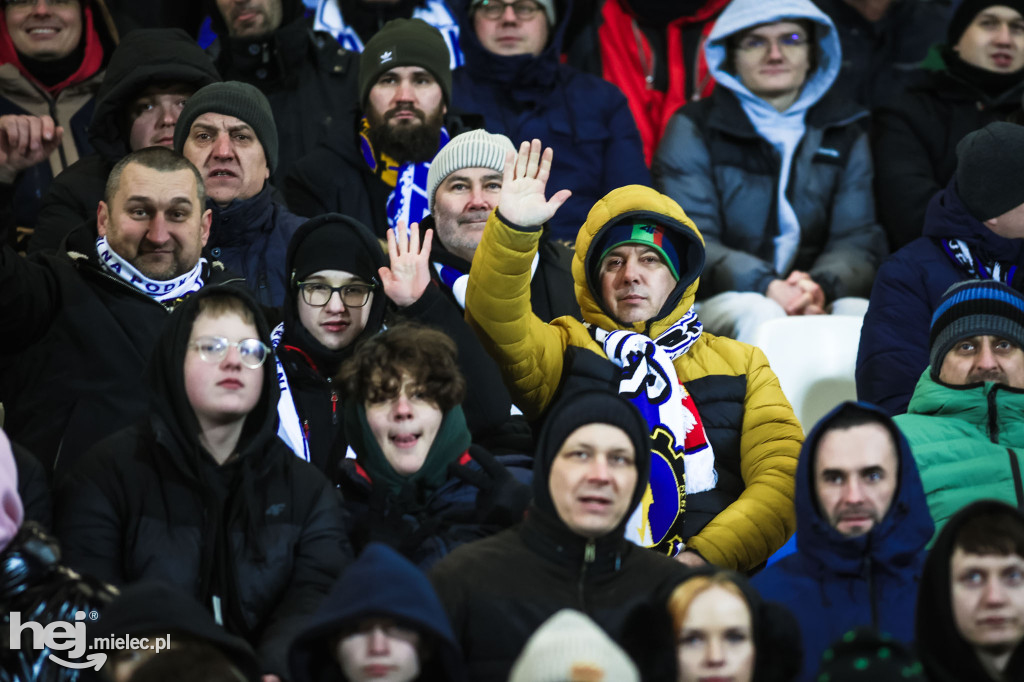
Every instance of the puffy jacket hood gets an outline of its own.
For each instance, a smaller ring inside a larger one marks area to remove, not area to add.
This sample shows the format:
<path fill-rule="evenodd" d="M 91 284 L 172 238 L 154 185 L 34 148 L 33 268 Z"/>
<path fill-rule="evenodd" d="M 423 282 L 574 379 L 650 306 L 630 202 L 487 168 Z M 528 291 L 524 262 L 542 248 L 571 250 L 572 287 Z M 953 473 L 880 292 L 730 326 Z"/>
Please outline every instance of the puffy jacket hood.
<path fill-rule="evenodd" d="M 1011 239 L 998 235 L 973 216 L 968 210 L 959 197 L 955 175 L 943 190 L 937 193 L 928 204 L 922 236 L 938 240 L 952 239 L 964 241 L 983 258 L 1008 262 L 1020 262 L 1023 256 L 1024 239 Z"/>
<path fill-rule="evenodd" d="M 5 434 L 0 430 L 0 553 L 4 550 L 18 532 L 23 519 L 23 507 L 17 488 L 18 474 L 10 442 Z"/>
<path fill-rule="evenodd" d="M 90 140 L 96 150 L 109 160 L 115 162 L 129 152 L 130 121 L 128 108 L 133 100 L 143 89 L 154 84 L 191 84 L 197 89 L 221 79 L 212 61 L 187 33 L 180 29 L 140 29 L 127 34 L 112 55 L 103 81 L 97 93 L 95 108 L 89 130 Z"/>
<path fill-rule="evenodd" d="M 613 190 L 593 205 L 577 236 L 572 266 L 576 297 L 585 321 L 604 330 L 625 329 L 655 337 L 680 319 L 693 305 L 705 259 L 704 240 L 697 227 L 674 200 L 648 187 L 637 185 L 631 185 Z M 610 227 L 628 220 L 650 221 L 664 227 L 680 256 L 680 278 L 660 311 L 650 320 L 629 324 L 617 320 L 602 300 L 600 293 L 600 284 L 596 277 L 599 255 L 593 247 Z"/>
<path fill-rule="evenodd" d="M 816 423 L 804 444 L 798 462 L 796 477 L 795 502 L 797 517 L 797 543 L 799 552 L 808 558 L 812 566 L 822 573 L 860 574 L 865 559 L 870 559 L 877 566 L 894 572 L 922 564 L 924 557 L 924 550 L 934 531 L 919 473 L 908 443 L 893 421 L 881 409 L 867 403 L 844 402 Z M 847 410 L 857 406 L 878 415 L 878 423 L 885 424 L 897 445 L 899 468 L 898 484 L 890 509 L 868 534 L 853 538 L 845 537 L 833 528 L 819 510 L 814 489 L 814 463 L 818 444 L 827 427 Z"/>
<path fill-rule="evenodd" d="M 103 611 L 99 620 L 86 624 L 89 641 L 97 637 L 160 636 L 170 633 L 172 638 L 184 636 L 212 645 L 230 659 L 250 682 L 261 681 L 261 667 L 251 646 L 244 640 L 226 632 L 192 596 L 163 583 L 153 581 L 136 583 L 126 587 Z"/>
<path fill-rule="evenodd" d="M 808 75 L 797 101 L 788 109 L 786 113 L 805 111 L 818 102 L 831 87 L 839 74 L 842 53 L 839 38 L 831 19 L 809 0 L 774 0 L 767 2 L 760 0 L 733 0 L 718 18 L 705 46 L 705 54 L 709 69 L 718 83 L 732 91 L 743 101 L 761 106 L 770 107 L 765 101 L 751 92 L 743 85 L 738 76 L 725 69 L 728 38 L 739 32 L 761 24 L 794 19 L 808 20 L 815 25 L 814 41 L 818 46 L 817 69 Z"/>
<path fill-rule="evenodd" d="M 341 669 L 331 654 L 334 641 L 344 630 L 356 627 L 363 619 L 375 617 L 392 618 L 418 632 L 425 640 L 431 652 L 427 660 L 421 660 L 420 682 L 463 682 L 467 677 L 461 654 L 442 604 L 424 573 L 392 548 L 380 543 L 371 543 L 335 584 L 306 629 L 296 637 L 289 650 L 289 668 L 293 682 L 344 682 Z"/>
<path fill-rule="evenodd" d="M 568 394 L 552 407 L 538 438 L 538 444 L 534 458 L 533 489 L 533 506 L 551 522 L 568 532 L 568 528 L 558 515 L 551 496 L 549 479 L 553 462 L 568 436 L 578 428 L 591 423 L 603 423 L 618 427 L 627 434 L 634 447 L 637 479 L 628 510 L 619 523 L 606 537 L 617 539 L 623 537 L 626 523 L 646 492 L 651 463 L 651 446 L 648 426 L 638 410 L 625 398 L 616 393 L 598 391 Z"/>
<path fill-rule="evenodd" d="M 326 376 L 333 374 L 344 360 L 349 356 L 360 341 L 379 332 L 383 324 L 387 302 L 378 275 L 374 274 L 370 281 L 377 287 L 374 291 L 369 315 L 365 329 L 346 347 L 333 352 L 315 339 L 301 323 L 297 311 L 299 290 L 297 284 L 295 258 L 301 244 L 315 232 L 321 230 L 339 231 L 348 244 L 348 258 L 358 257 L 371 264 L 375 274 L 380 267 L 388 265 L 379 241 L 367 227 L 356 219 L 340 214 L 332 213 L 316 217 L 300 226 L 289 243 L 286 258 L 287 291 L 283 308 L 285 331 L 284 342 L 297 346 L 310 355 L 322 373 Z"/>
<path fill-rule="evenodd" d="M 961 635 L 955 623 L 951 601 L 951 579 L 950 562 L 955 546 L 955 539 L 961 527 L 969 520 L 980 514 L 1003 512 L 1016 517 L 1018 525 L 1024 526 L 1024 513 L 1000 501 L 982 500 L 968 505 L 952 516 L 939 534 L 925 562 L 920 585 L 916 616 L 917 649 L 930 680 L 937 682 L 959 682 L 964 681 L 981 682 L 996 681 L 983 668 L 972 647 Z M 1024 672 L 1024 641 L 1017 646 L 1004 672 L 1006 680 L 1019 680 Z"/>

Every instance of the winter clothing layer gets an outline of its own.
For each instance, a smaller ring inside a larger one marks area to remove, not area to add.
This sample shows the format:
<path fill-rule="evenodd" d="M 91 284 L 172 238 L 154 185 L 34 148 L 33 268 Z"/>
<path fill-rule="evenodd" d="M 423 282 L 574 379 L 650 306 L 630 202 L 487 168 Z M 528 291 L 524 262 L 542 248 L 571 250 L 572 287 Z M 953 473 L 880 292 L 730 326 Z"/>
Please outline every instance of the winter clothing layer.
<path fill-rule="evenodd" d="M 467 678 L 460 651 L 441 603 L 429 581 L 413 564 L 386 545 L 375 543 L 368 546 L 358 559 L 342 574 L 305 630 L 298 634 L 289 651 L 290 679 L 294 682 L 345 682 L 335 658 L 329 654 L 338 634 L 357 629 L 364 619 L 389 618 L 419 634 L 430 655 L 422 664 L 417 682 L 465 682 Z"/>
<path fill-rule="evenodd" d="M 674 675 L 674 657 L 664 604 L 671 589 L 689 575 L 689 568 L 624 540 L 624 531 L 631 512 L 642 501 L 651 464 L 650 443 L 645 422 L 626 399 L 613 393 L 596 391 L 571 395 L 555 407 L 538 440 L 533 479 L 534 500 L 524 523 L 497 535 L 456 549 L 435 566 L 430 577 L 450 618 L 456 639 L 460 642 L 471 679 L 480 682 L 506 682 L 513 663 L 532 633 L 552 615 L 565 607 L 585 612 L 634 658 L 645 679 L 668 679 Z M 613 416 L 613 425 L 627 432 L 636 454 L 637 479 L 628 509 L 616 527 L 596 539 L 574 534 L 558 515 L 550 491 L 550 468 L 566 436 L 581 425 L 606 420 L 602 415 Z"/>
<path fill-rule="evenodd" d="M 793 478 L 803 431 L 760 349 L 704 332 L 685 354 L 674 360 L 675 371 L 696 405 L 714 450 L 719 479 L 715 490 L 687 497 L 687 546 L 715 565 L 751 571 L 782 545 L 794 531 Z M 602 359 L 608 357 L 584 325 L 574 318 L 562 317 L 547 325 L 531 312 L 526 280 L 541 232 L 507 224 L 496 210 L 490 217 L 475 256 L 467 293 L 467 318 L 478 329 L 485 346 L 501 367 L 516 403 L 529 417 L 541 416 L 575 366 L 593 359 L 608 375 L 605 385 L 618 385 L 620 370 Z M 650 320 L 629 325 L 616 321 L 598 296 L 598 283 L 588 275 L 596 258 L 592 246 L 619 218 L 649 220 L 665 227 L 680 244 L 689 243 L 688 252 L 703 251 L 699 232 L 677 203 L 647 187 L 631 186 L 613 191 L 594 206 L 578 235 L 572 266 L 577 300 L 586 323 L 608 331 L 624 329 L 654 338 L 681 319 L 692 307 L 699 282 L 699 268 L 680 280 L 657 315 Z"/>
<path fill-rule="evenodd" d="M 503 56 L 492 53 L 480 43 L 468 14 L 461 32 L 461 41 L 466 57 L 466 66 L 453 74 L 453 101 L 459 108 L 483 115 L 487 132 L 505 134 L 517 145 L 522 141 L 537 138 L 554 150 L 549 186 L 554 189 L 571 188 L 573 195 L 550 221 L 551 234 L 556 240 L 572 241 L 594 202 L 611 190 L 627 184 L 650 184 L 650 179 L 639 134 L 625 98 L 616 87 L 595 76 L 560 63 L 562 40 L 568 19 L 566 11 L 558 26 L 551 29 L 551 40 L 540 55 Z"/>
<path fill-rule="evenodd" d="M 921 236 L 930 199 L 946 185 L 953 176 L 957 164 L 956 146 L 965 135 L 994 121 L 1003 120 L 1021 108 L 1021 97 L 1024 92 L 1024 75 L 1013 85 L 999 93 L 986 93 L 978 83 L 972 83 L 955 63 L 965 64 L 948 47 L 936 61 L 936 69 L 920 70 L 901 98 L 875 111 L 872 129 L 872 149 L 876 165 L 875 184 L 879 217 L 888 235 L 891 248 L 895 250 Z"/>
<path fill-rule="evenodd" d="M 10 442 L 4 433 L 0 430 L 0 550 L 6 547 L 17 533 L 23 521 L 25 512 L 20 495 L 19 463 L 15 460 Z"/>
<path fill-rule="evenodd" d="M 266 182 L 261 191 L 249 199 L 236 199 L 223 208 L 208 197 L 206 207 L 213 210 L 213 220 L 207 245 L 211 255 L 222 261 L 228 269 L 241 275 L 263 306 L 282 306 L 286 296 L 288 275 L 284 259 L 290 240 L 304 219 L 292 213 L 282 204 L 274 200 L 271 186 Z"/>
<path fill-rule="evenodd" d="M 1008 340 L 1018 347 L 1024 347 L 1024 295 L 1000 282 L 993 280 L 966 280 L 955 284 L 948 289 L 933 317 L 930 333 L 930 361 L 932 376 L 937 377 L 947 353 L 961 340 L 978 335 L 991 335 Z"/>
<path fill-rule="evenodd" d="M 7 410 L 5 427 L 12 439 L 26 447 L 51 470 L 66 471 L 92 444 L 144 415 L 147 391 L 140 375 L 158 339 L 169 309 L 101 267 L 96 248 L 95 222 L 77 227 L 68 237 L 61 254 L 39 254 L 26 260 L 7 247 L 0 254 L 0 327 L 7 331 L 0 340 L 0 400 Z M 207 284 L 226 280 L 221 264 L 215 262 L 204 278 Z"/>
<path fill-rule="evenodd" d="M 852 403 L 844 403 L 821 420 L 810 433 L 801 453 L 796 478 L 797 551 L 768 567 L 753 578 L 753 585 L 765 599 L 781 602 L 795 614 L 800 625 L 805 654 L 803 672 L 798 679 L 807 682 L 816 679 L 815 673 L 823 651 L 850 629 L 864 624 L 886 632 L 907 645 L 914 640 L 913 616 L 925 553 L 924 548 L 932 534 L 933 528 L 920 478 L 908 443 L 882 411 L 861 402 L 858 407 L 876 412 L 896 442 L 899 467 L 899 482 L 888 511 L 869 533 L 858 537 L 845 537 L 835 530 L 818 508 L 814 477 L 814 464 L 818 446 L 830 422 L 841 416 Z"/>
<path fill-rule="evenodd" d="M 56 125 L 65 127 L 61 145 L 51 153 L 48 162 L 39 163 L 19 173 L 13 185 L 3 184 L 0 188 L 0 203 L 7 208 L 2 213 L 3 227 L 33 227 L 44 195 L 52 179 L 83 156 L 93 153 L 88 130 L 95 103 L 94 98 L 104 78 L 104 68 L 116 43 L 117 33 L 103 0 L 88 0 L 83 2 L 82 42 L 82 62 L 78 70 L 56 88 L 48 88 L 28 74 L 10 38 L 4 18 L 0 16 L 0 115 L 52 116 Z"/>
<path fill-rule="evenodd" d="M 260 311 L 240 287 L 205 287 L 182 304 L 164 328 L 146 373 L 152 397 L 146 418 L 98 443 L 58 488 L 57 528 L 70 566 L 122 586 L 145 579 L 162 580 L 190 594 L 222 618 L 227 631 L 247 639 L 259 651 L 264 672 L 284 674 L 287 642 L 319 603 L 351 556 L 336 492 L 315 468 L 300 460 L 276 437 L 278 392 L 274 362 L 262 365 L 262 390 L 256 406 L 246 416 L 235 455 L 219 466 L 200 442 L 200 425 L 187 396 L 183 368 L 190 334 L 202 299 L 219 293 L 238 297 L 254 314 L 260 340 L 269 345 L 269 331 Z"/>
<path fill-rule="evenodd" d="M 209 58 L 182 29 L 147 29 L 134 31 L 122 40 L 111 57 L 104 80 L 96 94 L 95 105 L 88 131 L 89 140 L 96 153 L 81 158 L 55 177 L 43 199 L 35 229 L 29 243 L 29 251 L 57 251 L 64 235 L 95 216 L 98 202 L 102 199 L 107 177 L 115 164 L 130 151 L 131 114 L 130 107 L 143 90 L 152 84 L 192 84 L 196 89 L 221 79 Z M 173 137 L 173 125 L 166 133 Z"/>
<path fill-rule="evenodd" d="M 709 67 L 720 85 L 709 98 L 686 106 L 671 119 L 651 167 L 656 186 L 684 206 L 705 236 L 708 255 L 700 298 L 728 291 L 750 291 L 763 294 L 774 279 L 784 279 L 793 269 L 807 271 L 823 290 L 828 301 L 847 296 L 867 297 L 875 271 L 885 254 L 885 235 L 874 219 L 872 188 L 872 166 L 865 127 L 868 112 L 837 95 L 828 94 L 840 67 L 840 45 L 830 20 L 806 0 L 766 3 L 751 0 L 736 1 L 719 17 L 706 48 Z M 784 112 L 776 112 L 769 103 L 752 93 L 724 65 L 728 37 L 754 25 L 796 16 L 815 23 L 819 50 L 817 70 L 809 74 L 798 99 Z"/>
<path fill-rule="evenodd" d="M 879 268 L 862 328 L 857 361 L 856 378 L 858 398 L 880 406 L 891 415 L 905 412 L 919 377 L 929 363 L 929 332 L 932 315 L 949 286 L 972 277 L 954 262 L 943 247 L 942 240 L 962 240 L 981 257 L 1024 266 L 1024 240 L 1000 237 L 970 215 L 957 195 L 955 181 L 931 201 L 923 236 L 895 253 Z M 1019 268 L 1010 286 L 1019 291 L 1024 290 L 1024 268 Z"/>
<path fill-rule="evenodd" d="M 951 601 L 951 558 L 954 551 L 957 531 L 968 521 L 979 514 L 1001 511 L 1018 517 L 1017 526 L 1024 524 L 1024 515 L 999 501 L 985 500 L 972 503 L 951 518 L 936 539 L 936 543 L 929 553 L 921 579 L 916 620 L 917 649 L 930 682 L 995 682 L 1024 679 L 1024 642 L 1019 643 L 1008 661 L 1002 677 L 997 679 L 990 675 L 978 659 L 973 648 L 960 633 L 954 617 Z"/>
<path fill-rule="evenodd" d="M 282 0 L 284 14 L 281 26 L 270 35 L 230 38 L 219 11 L 211 0 L 206 1 L 211 8 L 212 26 L 219 38 L 208 50 L 224 80 L 236 80 L 249 83 L 260 89 L 268 98 L 279 135 L 279 159 L 271 179 L 275 185 L 281 185 L 292 165 L 315 148 L 319 140 L 332 128 L 354 131 L 359 115 L 357 88 L 358 55 L 341 48 L 331 34 L 312 31 L 303 17 L 303 9 L 299 0 Z"/>
<path fill-rule="evenodd" d="M 1020 482 L 1021 466 L 1024 462 L 1024 391 L 989 382 L 960 386 L 950 386 L 934 378 L 926 370 L 919 380 L 906 414 L 898 415 L 895 420 L 909 442 L 920 473 L 932 518 L 938 532 L 958 510 L 979 499 L 997 499 L 1016 506 L 1024 506 L 1024 490 Z"/>
<path fill-rule="evenodd" d="M 14 460 L 17 467 L 17 493 L 20 498 L 24 513 L 24 520 L 38 522 L 44 529 L 52 527 L 52 500 L 47 472 L 40 461 L 24 448 L 15 443 L 11 443 Z M 4 541 L 0 538 L 0 548 L 4 545 Z M 5 504 L 0 505 L 6 508 Z"/>
<path fill-rule="evenodd" d="M 5 627 L 5 643 L 0 649 L 0 680 L 7 682 L 75 682 L 88 679 L 82 670 L 61 666 L 47 659 L 52 654 L 71 661 L 68 652 L 44 648 L 33 648 L 31 631 L 23 631 L 20 649 L 10 649 L 6 635 L 10 613 L 20 612 L 23 624 L 29 620 L 45 624 L 59 621 L 75 623 L 75 613 L 101 611 L 115 596 L 114 588 L 89 575 L 81 575 L 60 564 L 61 552 L 56 540 L 33 522 L 26 522 L 15 537 L 0 550 L 0 602 L 5 606 L 1 622 Z"/>

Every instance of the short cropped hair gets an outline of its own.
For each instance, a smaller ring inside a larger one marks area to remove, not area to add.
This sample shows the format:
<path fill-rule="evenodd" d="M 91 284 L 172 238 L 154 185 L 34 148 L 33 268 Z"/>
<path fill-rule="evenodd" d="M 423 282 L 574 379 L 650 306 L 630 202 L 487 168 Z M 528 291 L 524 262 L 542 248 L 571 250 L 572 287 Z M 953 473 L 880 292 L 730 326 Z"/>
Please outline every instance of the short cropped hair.
<path fill-rule="evenodd" d="M 252 310 L 240 297 L 230 294 L 213 294 L 200 299 L 198 303 L 197 316 L 208 313 L 212 318 L 234 313 L 246 323 L 255 326 L 255 316 Z"/>
<path fill-rule="evenodd" d="M 1024 558 L 1024 525 L 1017 513 L 1010 509 L 988 509 L 969 518 L 958 528 L 953 544 L 967 553 L 982 555 L 993 555 L 1006 556 L 1014 554 Z"/>
<path fill-rule="evenodd" d="M 104 194 L 104 200 L 108 205 L 112 200 L 120 186 L 122 173 L 128 165 L 136 163 L 146 168 L 167 173 L 182 170 L 190 170 L 195 178 L 199 205 L 197 209 L 201 211 L 205 209 L 206 197 L 205 186 L 202 176 L 196 167 L 184 156 L 170 149 L 158 146 L 145 148 L 129 153 L 118 162 L 111 171 L 106 182 Z"/>
<path fill-rule="evenodd" d="M 427 399 L 435 403 L 445 413 L 462 402 L 466 391 L 466 383 L 457 363 L 457 350 L 454 342 L 444 333 L 419 324 L 404 322 L 395 325 L 361 343 L 340 369 L 339 378 L 348 395 L 361 402 L 381 402 L 399 395 L 404 373 L 417 385 L 421 387 Z"/>

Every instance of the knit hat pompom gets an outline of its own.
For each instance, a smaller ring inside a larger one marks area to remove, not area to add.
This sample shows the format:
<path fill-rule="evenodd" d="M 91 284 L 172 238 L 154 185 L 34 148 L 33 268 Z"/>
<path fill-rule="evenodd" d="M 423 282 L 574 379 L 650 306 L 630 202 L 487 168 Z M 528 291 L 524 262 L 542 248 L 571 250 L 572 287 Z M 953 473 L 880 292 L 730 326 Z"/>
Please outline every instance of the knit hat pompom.
<path fill-rule="evenodd" d="M 276 169 L 278 158 L 278 133 L 270 105 L 265 95 L 258 89 L 250 84 L 238 81 L 224 81 L 210 84 L 198 90 L 186 101 L 175 127 L 174 136 L 174 148 L 181 154 L 193 124 L 202 114 L 211 113 L 234 117 L 244 122 L 252 128 L 263 149 L 269 170 L 272 175 Z"/>
<path fill-rule="evenodd" d="M 569 609 L 563 609 L 550 618 L 531 636 L 513 667 L 508 682 L 564 682 L 568 680 L 602 682 L 640 682 L 639 673 L 634 663 L 616 643 L 588 617 L 580 612 Z"/>
<path fill-rule="evenodd" d="M 451 139 L 437 154 L 431 162 L 427 180 L 429 211 L 433 212 L 435 195 L 437 190 L 447 177 L 456 171 L 468 168 L 489 168 L 499 173 L 503 171 L 507 151 L 516 151 L 510 139 L 502 134 L 492 134 L 482 129 L 462 133 Z"/>
<path fill-rule="evenodd" d="M 1009 340 L 1024 349 L 1024 295 L 1001 282 L 990 280 L 967 280 L 953 285 L 947 290 L 932 317 L 930 340 L 930 361 L 932 377 L 937 379 L 946 354 L 961 340 L 980 335 L 990 335 Z"/>

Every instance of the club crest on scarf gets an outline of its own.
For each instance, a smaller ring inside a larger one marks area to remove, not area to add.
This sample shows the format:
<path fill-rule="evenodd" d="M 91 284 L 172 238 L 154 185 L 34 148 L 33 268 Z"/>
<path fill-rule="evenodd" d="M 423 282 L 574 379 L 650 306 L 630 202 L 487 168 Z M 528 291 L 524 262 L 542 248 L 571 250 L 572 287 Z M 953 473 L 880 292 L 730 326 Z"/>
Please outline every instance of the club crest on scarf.
<path fill-rule="evenodd" d="M 608 358 L 622 369 L 619 392 L 637 407 L 649 426 L 652 439 L 652 455 L 650 479 L 641 502 L 627 523 L 625 537 L 638 544 L 674 556 L 683 550 L 683 523 L 686 507 L 686 495 L 712 490 L 718 481 L 714 466 L 714 453 L 693 398 L 678 379 L 672 360 L 686 353 L 701 334 L 702 326 L 692 309 L 655 340 L 638 333 L 622 330 L 612 332 L 591 328 L 595 340 L 601 343 Z"/>

